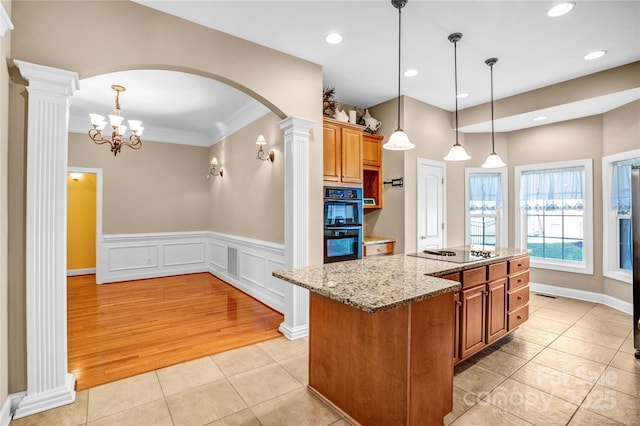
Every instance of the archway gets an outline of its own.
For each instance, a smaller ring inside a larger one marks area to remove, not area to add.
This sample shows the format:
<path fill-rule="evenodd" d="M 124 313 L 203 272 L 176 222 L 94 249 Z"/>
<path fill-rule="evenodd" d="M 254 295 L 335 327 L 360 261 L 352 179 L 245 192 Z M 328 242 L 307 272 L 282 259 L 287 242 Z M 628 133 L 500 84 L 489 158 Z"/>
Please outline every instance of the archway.
<path fill-rule="evenodd" d="M 28 82 L 27 185 L 26 267 L 27 313 L 27 393 L 18 406 L 14 418 L 22 417 L 72 402 L 75 398 L 74 379 L 66 370 L 66 285 L 63 273 L 65 269 L 65 239 L 64 232 L 66 220 L 66 186 L 62 184 L 67 168 L 69 100 L 79 85 L 76 73 L 19 61 L 14 61 L 21 74 Z M 285 184 L 286 266 L 301 266 L 308 261 L 308 153 L 309 130 L 314 122 L 290 117 L 281 122 L 280 127 L 284 130 L 286 173 Z M 307 293 L 292 287 L 286 297 L 285 321 L 280 328 L 288 338 L 306 336 L 307 324 Z"/>

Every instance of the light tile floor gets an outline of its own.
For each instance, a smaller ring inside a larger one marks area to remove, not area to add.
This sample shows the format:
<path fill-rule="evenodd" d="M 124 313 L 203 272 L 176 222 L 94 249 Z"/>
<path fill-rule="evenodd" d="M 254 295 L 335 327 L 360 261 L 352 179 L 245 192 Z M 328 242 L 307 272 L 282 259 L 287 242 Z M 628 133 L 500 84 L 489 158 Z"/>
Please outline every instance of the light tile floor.
<path fill-rule="evenodd" d="M 531 294 L 530 319 L 515 332 L 456 367 L 454 381 L 454 410 L 445 419 L 445 425 L 640 425 L 640 360 L 634 360 L 630 316 L 601 305 L 562 298 L 551 298 Z M 307 339 L 291 341 L 280 338 L 170 367 L 78 392 L 76 403 L 10 422 L 12 426 L 37 425 L 213 425 L 217 426 L 230 425 L 349 425 L 347 421 L 307 390 Z"/>

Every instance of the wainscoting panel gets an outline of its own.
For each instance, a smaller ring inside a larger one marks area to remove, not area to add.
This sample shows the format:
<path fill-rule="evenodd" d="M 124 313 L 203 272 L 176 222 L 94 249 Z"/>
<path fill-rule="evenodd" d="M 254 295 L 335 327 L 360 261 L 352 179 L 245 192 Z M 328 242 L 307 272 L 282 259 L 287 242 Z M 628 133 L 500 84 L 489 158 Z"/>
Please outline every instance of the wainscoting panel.
<path fill-rule="evenodd" d="M 239 289 L 279 312 L 284 312 L 286 283 L 271 276 L 271 271 L 285 268 L 284 245 L 225 234 L 204 231 L 200 232 L 106 235 L 102 239 L 102 282 L 106 283 L 201 272 L 209 272 Z"/>
<path fill-rule="evenodd" d="M 124 234 L 103 236 L 102 247 L 102 282 L 105 283 L 166 276 L 208 271 L 206 249 L 208 232 L 187 232 L 185 233 Z"/>
<path fill-rule="evenodd" d="M 279 312 L 284 312 L 285 302 L 283 289 L 284 283 L 272 277 L 271 271 L 284 268 L 284 245 L 225 234 L 209 232 L 209 271 L 214 275 L 236 287 Z M 237 259 L 238 275 L 234 276 L 233 271 L 227 268 L 228 261 L 227 256 L 229 251 L 237 253 Z"/>

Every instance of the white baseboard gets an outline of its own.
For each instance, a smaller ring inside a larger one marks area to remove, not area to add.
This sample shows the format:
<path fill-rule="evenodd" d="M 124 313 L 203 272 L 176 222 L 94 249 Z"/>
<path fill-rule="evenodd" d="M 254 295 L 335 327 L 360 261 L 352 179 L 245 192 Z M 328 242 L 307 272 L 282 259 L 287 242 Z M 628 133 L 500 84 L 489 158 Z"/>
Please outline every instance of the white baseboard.
<path fill-rule="evenodd" d="M 43 392 L 32 394 L 27 393 L 19 402 L 13 415 L 13 419 L 17 419 L 72 403 L 74 402 L 76 397 L 75 386 L 75 379 L 72 374 L 66 373 L 65 378 L 65 383 L 57 387 Z"/>
<path fill-rule="evenodd" d="M 11 395 L 9 395 L 4 402 L 0 410 L 0 426 L 6 426 L 10 423 L 13 412 L 13 401 Z"/>
<path fill-rule="evenodd" d="M 81 269 L 67 270 L 67 276 L 75 276 L 86 275 L 95 274 L 96 272 L 96 268 L 83 268 L 85 269 Z"/>
<path fill-rule="evenodd" d="M 293 327 L 290 326 L 284 322 L 280 324 L 278 331 L 279 330 L 288 340 L 295 340 L 301 338 L 308 337 L 309 333 L 309 329 L 308 325 Z"/>
<path fill-rule="evenodd" d="M 604 294 L 556 286 L 530 282 L 530 288 L 531 292 L 555 296 L 564 297 L 603 304 L 610 307 L 633 316 L 633 304 Z"/>

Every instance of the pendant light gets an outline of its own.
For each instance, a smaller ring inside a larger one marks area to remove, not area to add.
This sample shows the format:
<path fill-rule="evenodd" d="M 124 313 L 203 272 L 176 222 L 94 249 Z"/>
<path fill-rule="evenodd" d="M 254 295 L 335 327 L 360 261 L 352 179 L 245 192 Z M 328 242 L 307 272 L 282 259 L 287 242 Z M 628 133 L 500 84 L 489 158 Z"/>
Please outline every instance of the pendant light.
<path fill-rule="evenodd" d="M 455 143 L 448 153 L 444 158 L 445 161 L 460 161 L 467 160 L 471 158 L 466 152 L 463 146 L 459 144 L 458 137 L 459 137 L 458 124 L 458 97 L 457 74 L 457 43 L 462 38 L 463 34 L 461 33 L 454 33 L 448 36 L 448 40 L 454 44 L 454 79 L 455 101 Z"/>
<path fill-rule="evenodd" d="M 484 62 L 489 66 L 491 71 L 491 127 L 492 147 L 492 151 L 488 158 L 482 166 L 484 168 L 494 168 L 505 167 L 506 165 L 495 151 L 494 123 L 494 110 L 493 87 L 493 67 L 498 60 L 497 58 L 490 58 Z"/>
<path fill-rule="evenodd" d="M 398 53 L 398 112 L 397 110 L 398 124 L 397 129 L 392 133 L 388 141 L 383 146 L 384 149 L 391 150 L 406 150 L 414 148 L 416 146 L 410 142 L 408 136 L 402 129 L 400 125 L 400 98 L 401 92 L 400 88 L 401 80 L 401 10 L 406 4 L 408 0 L 390 0 L 393 6 L 398 9 L 399 22 Z"/>

